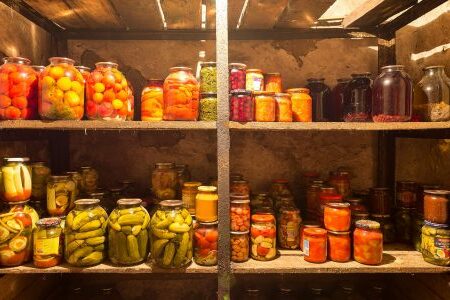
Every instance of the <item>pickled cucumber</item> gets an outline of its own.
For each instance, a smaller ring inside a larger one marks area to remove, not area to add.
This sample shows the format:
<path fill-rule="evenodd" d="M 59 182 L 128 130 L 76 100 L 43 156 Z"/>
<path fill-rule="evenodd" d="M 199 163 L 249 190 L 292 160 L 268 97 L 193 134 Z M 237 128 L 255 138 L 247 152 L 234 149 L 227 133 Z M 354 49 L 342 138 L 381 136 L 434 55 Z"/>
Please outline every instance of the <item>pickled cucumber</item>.
<path fill-rule="evenodd" d="M 172 262 L 173 258 L 175 254 L 175 244 L 171 242 L 169 242 L 165 247 L 164 254 L 163 258 L 162 263 L 164 266 L 169 266 Z"/>
<path fill-rule="evenodd" d="M 161 239 L 155 241 L 152 246 L 152 250 L 151 254 L 154 259 L 159 258 L 159 257 L 164 249 L 164 248 L 169 241 L 168 239 Z"/>
<path fill-rule="evenodd" d="M 189 239 L 189 233 L 187 232 L 185 232 L 182 237 L 182 239 L 179 247 L 176 253 L 174 260 L 174 265 L 177 266 L 181 266 L 181 265 L 186 257 L 187 249 L 188 251 Z"/>
<path fill-rule="evenodd" d="M 104 255 L 102 251 L 96 251 L 94 252 L 93 252 L 81 259 L 81 264 L 83 265 L 90 266 L 98 264 L 102 262 L 104 257 Z"/>
<path fill-rule="evenodd" d="M 130 215 L 122 215 L 122 216 L 118 218 L 118 222 L 121 226 L 130 225 L 136 225 L 143 224 L 144 219 L 142 216 L 138 215 L 134 215 L 128 214 Z"/>
<path fill-rule="evenodd" d="M 139 261 L 140 259 L 139 247 L 137 238 L 133 235 L 132 234 L 127 236 L 127 243 L 128 255 L 131 259 Z"/>

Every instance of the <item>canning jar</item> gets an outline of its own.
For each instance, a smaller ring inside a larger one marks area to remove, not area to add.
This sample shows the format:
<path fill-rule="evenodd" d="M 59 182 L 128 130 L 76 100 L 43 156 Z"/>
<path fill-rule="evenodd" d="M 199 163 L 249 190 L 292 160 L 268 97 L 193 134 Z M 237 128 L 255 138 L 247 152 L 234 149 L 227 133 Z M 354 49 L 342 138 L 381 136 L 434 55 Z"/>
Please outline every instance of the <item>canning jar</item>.
<path fill-rule="evenodd" d="M 91 69 L 88 67 L 80 65 L 75 66 L 75 68 L 80 72 L 85 80 L 85 82 L 86 84 L 90 76 Z"/>
<path fill-rule="evenodd" d="M 374 214 L 372 215 L 371 216 L 371 220 L 372 219 L 380 224 L 380 227 L 383 234 L 383 240 L 384 244 L 392 243 L 396 241 L 396 233 L 395 226 L 390 215 L 382 215 Z"/>
<path fill-rule="evenodd" d="M 229 67 L 229 89 L 230 91 L 240 89 L 245 89 L 246 87 L 246 65 L 241 63 L 230 63 L 228 67 Z"/>
<path fill-rule="evenodd" d="M 22 211 L 17 212 L 11 212 L 0 214 L 0 230 L 1 234 L 0 247 L 0 266 L 5 267 L 9 267 L 18 266 L 23 264 L 30 260 L 32 253 L 32 220 L 29 214 Z"/>
<path fill-rule="evenodd" d="M 4 158 L 0 174 L 1 190 L 2 199 L 6 202 L 21 202 L 29 199 L 31 195 L 32 191 L 32 184 L 31 169 L 29 165 L 29 158 L 25 157 L 21 158 Z"/>
<path fill-rule="evenodd" d="M 208 223 L 204 222 L 199 222 L 196 226 L 194 233 L 194 262 L 199 265 L 206 266 L 212 266 L 217 265 L 217 249 L 218 233 L 217 222 L 212 222 Z"/>
<path fill-rule="evenodd" d="M 181 198 L 182 188 L 184 184 L 184 182 L 190 181 L 191 176 L 188 165 L 186 164 L 176 164 L 175 167 L 175 169 L 177 173 L 177 199 L 179 199 Z"/>
<path fill-rule="evenodd" d="M 9 202 L 9 211 L 10 213 L 17 212 L 23 212 L 30 215 L 30 216 L 32 220 L 32 228 L 34 229 L 36 228 L 36 224 L 40 217 L 38 213 L 33 207 L 29 205 L 29 200 L 25 200 L 27 201 L 19 202 Z"/>
<path fill-rule="evenodd" d="M 413 223 L 412 236 L 413 245 L 416 251 L 421 252 L 422 234 L 422 228 L 424 224 L 424 220 L 418 216 L 415 216 Z"/>
<path fill-rule="evenodd" d="M 319 197 L 321 185 L 313 184 L 307 188 L 306 195 L 306 199 L 307 213 L 312 216 L 315 216 L 318 210 L 320 203 Z"/>
<path fill-rule="evenodd" d="M 425 190 L 443 190 L 443 187 L 439 185 L 433 185 L 417 184 L 417 193 L 416 198 L 417 200 L 416 205 L 417 213 L 423 215 L 424 213 L 424 204 Z"/>
<path fill-rule="evenodd" d="M 396 213 L 395 216 L 395 220 L 397 239 L 398 241 L 405 242 L 409 243 L 411 241 L 411 237 L 413 225 L 413 221 L 416 210 L 412 208 L 399 208 Z"/>
<path fill-rule="evenodd" d="M 163 89 L 164 79 L 149 79 L 141 94 L 141 121 L 161 121 L 163 118 L 163 108 L 164 104 L 163 99 Z"/>
<path fill-rule="evenodd" d="M 444 190 L 425 190 L 424 203 L 424 219 L 430 222 L 440 224 L 448 224 L 450 219 L 449 220 L 450 212 L 449 199 L 450 191 Z"/>
<path fill-rule="evenodd" d="M 249 231 L 245 232 L 231 232 L 230 235 L 231 258 L 232 263 L 233 262 L 244 262 L 248 260 L 249 258 Z"/>
<path fill-rule="evenodd" d="M 87 166 L 83 166 L 85 167 L 81 167 L 81 175 L 82 179 L 81 182 L 80 191 L 85 194 L 92 193 L 96 191 L 98 187 L 98 178 L 99 176 L 97 170 L 96 171 L 93 167 Z"/>
<path fill-rule="evenodd" d="M 47 181 L 49 176 L 51 172 L 50 168 L 47 166 L 45 162 L 36 162 L 31 164 L 32 191 L 31 196 L 33 200 L 42 201 L 46 199 L 46 193 Z"/>
<path fill-rule="evenodd" d="M 47 268 L 55 266 L 59 264 L 63 256 L 63 231 L 60 224 L 61 222 L 60 218 L 43 218 L 38 221 L 36 229 L 33 234 L 33 263 L 35 267 L 42 268 Z"/>
<path fill-rule="evenodd" d="M 274 98 L 276 102 L 276 117 L 275 121 L 280 122 L 292 122 L 293 120 L 292 107 L 292 103 L 290 94 L 286 93 L 274 93 Z"/>
<path fill-rule="evenodd" d="M 253 93 L 255 108 L 255 115 L 254 120 L 257 122 L 274 122 L 276 119 L 276 102 L 274 98 L 274 93 L 272 92 L 258 91 Z"/>
<path fill-rule="evenodd" d="M 250 201 L 248 196 L 233 195 L 231 199 L 230 206 L 230 231 L 249 231 L 250 227 Z"/>
<path fill-rule="evenodd" d="M 322 263 L 326 261 L 327 257 L 327 231 L 322 228 L 305 228 L 303 231 L 303 246 L 302 251 L 303 249 L 304 257 L 305 261 L 313 263 Z"/>
<path fill-rule="evenodd" d="M 170 74 L 169 74 L 164 83 L 164 111 L 163 120 L 175 120 L 196 121 L 198 117 L 199 99 L 199 85 L 193 74 L 191 68 L 183 67 L 174 67 L 169 69 Z"/>
<path fill-rule="evenodd" d="M 347 231 L 350 229 L 351 221 L 351 217 L 350 204 L 346 202 L 339 202 L 335 203 L 331 202 L 326 204 L 324 210 L 324 225 L 327 230 L 336 231 Z"/>
<path fill-rule="evenodd" d="M 177 183 L 178 185 L 177 177 L 177 173 L 174 163 L 156 163 L 151 177 L 151 183 L 153 195 L 159 200 L 166 200 L 175 199 L 177 192 Z"/>
<path fill-rule="evenodd" d="M 367 208 L 363 203 L 362 199 L 360 198 L 355 198 L 351 197 L 353 198 L 347 198 L 346 202 L 350 203 L 350 209 L 352 213 L 353 214 L 357 212 L 368 212 Z"/>
<path fill-rule="evenodd" d="M 75 184 L 75 190 L 74 195 L 75 193 L 75 199 L 78 199 L 81 193 L 81 189 L 82 183 L 83 178 L 80 172 L 76 171 L 69 171 L 65 174 L 68 175 Z"/>
<path fill-rule="evenodd" d="M 390 190 L 389 188 L 381 187 L 371 188 L 370 203 L 370 212 L 373 214 L 390 214 L 391 212 L 391 201 L 392 203 L 391 197 Z"/>
<path fill-rule="evenodd" d="M 421 247 L 422 251 L 422 255 L 425 261 L 432 264 L 436 265 L 445 266 L 450 266 L 450 230 L 448 225 L 442 224 L 437 224 L 425 221 L 424 225 L 422 228 L 422 242 Z"/>
<path fill-rule="evenodd" d="M 202 121 L 216 121 L 217 119 L 217 94 L 215 93 L 201 93 L 200 106 L 199 120 Z"/>
<path fill-rule="evenodd" d="M 366 212 L 357 212 L 351 215 L 352 219 L 351 217 L 352 226 L 351 224 L 352 231 L 355 227 L 355 225 L 357 221 L 362 220 L 369 220 L 370 214 Z"/>
<path fill-rule="evenodd" d="M 249 197 L 250 193 L 250 187 L 248 181 L 242 179 L 240 180 L 236 180 L 231 182 L 230 187 L 230 194 L 243 195 Z"/>
<path fill-rule="evenodd" d="M 245 89 L 253 92 L 254 91 L 263 91 L 264 89 L 264 78 L 262 70 L 258 69 L 247 69 L 246 72 L 246 85 Z"/>
<path fill-rule="evenodd" d="M 196 220 L 200 222 L 212 222 L 217 221 L 218 215 L 218 201 L 217 188 L 214 186 L 198 186 L 198 192 L 196 196 Z"/>
<path fill-rule="evenodd" d="M 273 215 L 265 214 L 254 214 L 251 218 L 251 257 L 256 260 L 262 261 L 266 261 L 271 260 L 276 258 L 277 251 L 276 250 L 276 228 L 275 219 Z"/>
<path fill-rule="evenodd" d="M 304 231 L 307 228 L 320 228 L 320 224 L 318 222 L 312 221 L 308 221 L 308 220 L 301 224 L 301 226 L 299 231 L 300 233 L 300 244 L 299 242 L 300 249 L 303 249 Z"/>
<path fill-rule="evenodd" d="M 190 264 L 193 256 L 192 242 L 193 230 L 192 218 L 188 211 L 182 207 L 182 202 L 178 200 L 164 200 L 159 203 L 159 208 L 153 216 L 151 220 L 152 244 L 152 250 L 151 252 L 152 258 L 156 265 L 163 268 L 180 268 L 185 267 Z"/>
<path fill-rule="evenodd" d="M 68 175 L 59 175 L 57 176 L 51 176 L 48 178 L 47 189 L 47 211 L 50 216 L 62 216 L 67 214 L 72 206 L 75 200 L 75 182 L 72 181 Z"/>
<path fill-rule="evenodd" d="M 426 96 L 426 107 L 425 120 L 434 122 L 439 121 L 446 121 L 450 120 L 450 80 L 445 73 L 444 66 L 429 66 L 424 69 L 424 75 L 418 84 L 418 85 Z"/>
<path fill-rule="evenodd" d="M 118 183 L 122 188 L 122 194 L 124 198 L 132 198 L 136 196 L 136 182 L 130 179 L 122 179 L 124 180 L 120 180 Z"/>
<path fill-rule="evenodd" d="M 274 179 L 271 184 L 269 192 L 270 197 L 275 200 L 280 196 L 285 195 L 290 195 L 292 194 L 289 187 L 289 183 L 288 180 L 284 179 Z"/>
<path fill-rule="evenodd" d="M 328 114 L 329 116 L 328 108 L 330 101 L 331 92 L 328 86 L 324 82 L 325 78 L 310 78 L 308 81 L 307 87 L 310 91 L 310 94 L 312 98 L 313 107 L 312 112 L 313 110 L 313 121 L 318 122 L 323 122 L 328 121 Z"/>
<path fill-rule="evenodd" d="M 381 67 L 381 74 L 374 80 L 372 98 L 372 118 L 374 122 L 405 122 L 411 120 L 412 110 L 412 104 L 413 90 L 412 81 L 409 76 L 404 70 L 404 66 L 400 65 L 393 65 L 389 66 Z"/>
<path fill-rule="evenodd" d="M 188 210 L 191 215 L 195 215 L 196 213 L 196 196 L 198 192 L 198 187 L 201 186 L 201 182 L 185 182 L 183 186 L 182 195 L 182 200 L 184 208 Z"/>
<path fill-rule="evenodd" d="M 331 101 L 329 107 L 330 121 L 337 122 L 342 122 L 344 114 L 344 103 L 350 102 L 346 99 L 347 95 L 345 92 L 346 88 L 349 83 L 351 79 L 349 78 L 338 78 L 337 81 L 337 85 L 332 89 L 331 96 Z"/>
<path fill-rule="evenodd" d="M 370 77 L 371 73 L 367 72 L 367 73 L 356 74 L 352 74 L 352 80 L 347 84 L 345 89 L 344 106 L 343 118 L 345 122 L 367 122 L 371 120 L 372 98 L 371 81 Z"/>
<path fill-rule="evenodd" d="M 281 248 L 290 249 L 296 249 L 299 247 L 300 239 L 300 227 L 302 220 L 300 216 L 300 210 L 295 207 L 289 206 L 291 207 L 282 207 L 278 213 L 277 228 L 278 238 L 278 242 Z"/>
<path fill-rule="evenodd" d="M 382 263 L 383 253 L 383 235 L 380 229 L 380 225 L 378 222 L 367 220 L 361 220 L 356 223 L 356 228 L 353 235 L 353 241 L 354 259 L 358 262 L 363 264 L 372 265 L 376 265 Z"/>
<path fill-rule="evenodd" d="M 216 62 L 202 62 L 201 64 L 200 75 L 200 93 L 217 93 L 217 73 Z"/>
<path fill-rule="evenodd" d="M 6 57 L 3 59 L 4 64 L 0 66 L 0 120 L 33 119 L 37 118 L 38 94 L 38 73 L 34 71 L 30 64 L 30 60 L 26 58 L 16 57 Z"/>
<path fill-rule="evenodd" d="M 335 188 L 337 193 L 340 194 L 345 200 L 351 194 L 350 181 L 350 176 L 349 172 L 343 171 L 339 171 L 334 174 L 330 175 L 329 182 L 330 186 L 331 186 Z"/>
<path fill-rule="evenodd" d="M 281 74 L 276 72 L 272 73 L 265 73 L 264 76 L 264 91 L 277 93 L 281 93 L 282 91 L 282 81 Z"/>
<path fill-rule="evenodd" d="M 328 253 L 328 257 L 331 261 L 340 262 L 346 262 L 350 260 L 351 256 L 351 244 L 350 231 L 328 231 L 327 237 Z"/>
<path fill-rule="evenodd" d="M 313 116 L 312 99 L 310 95 L 310 90 L 306 88 L 294 88 L 286 90 L 291 96 L 292 105 L 293 121 L 296 122 L 312 122 Z"/>
<path fill-rule="evenodd" d="M 415 182 L 409 181 L 399 181 L 398 183 L 397 181 L 396 192 L 396 203 L 397 207 L 414 208 L 415 208 L 416 204 L 417 186 Z"/>
<path fill-rule="evenodd" d="M 251 91 L 240 89 L 242 90 L 234 90 L 230 92 L 230 121 L 243 122 L 250 122 L 254 120 L 254 104 Z"/>

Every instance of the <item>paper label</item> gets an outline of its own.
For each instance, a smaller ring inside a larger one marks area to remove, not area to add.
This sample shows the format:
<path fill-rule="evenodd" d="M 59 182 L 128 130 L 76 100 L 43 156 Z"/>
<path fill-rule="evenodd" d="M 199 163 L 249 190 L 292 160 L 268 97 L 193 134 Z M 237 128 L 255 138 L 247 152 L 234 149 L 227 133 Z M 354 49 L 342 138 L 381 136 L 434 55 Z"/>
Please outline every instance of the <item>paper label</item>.
<path fill-rule="evenodd" d="M 55 238 L 40 239 L 36 239 L 35 242 L 35 254 L 40 255 L 58 255 L 59 253 L 59 249 L 60 241 L 59 237 L 53 237 Z"/>
<path fill-rule="evenodd" d="M 305 256 L 309 256 L 309 249 L 310 251 L 309 247 L 310 249 L 309 244 L 309 240 L 304 239 L 303 244 L 303 251 L 305 255 Z"/>

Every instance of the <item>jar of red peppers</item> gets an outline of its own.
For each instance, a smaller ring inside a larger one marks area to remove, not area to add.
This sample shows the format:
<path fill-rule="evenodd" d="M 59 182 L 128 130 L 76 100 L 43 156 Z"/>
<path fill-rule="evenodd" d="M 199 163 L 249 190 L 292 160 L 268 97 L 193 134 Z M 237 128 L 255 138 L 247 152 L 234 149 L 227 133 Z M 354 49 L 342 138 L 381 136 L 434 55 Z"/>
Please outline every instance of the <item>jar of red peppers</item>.
<path fill-rule="evenodd" d="M 349 78 L 337 78 L 337 85 L 333 89 L 331 93 L 331 104 L 329 108 L 330 110 L 330 121 L 337 122 L 342 122 L 344 113 L 344 103 L 346 103 L 346 95 L 345 90 L 347 86 L 351 79 Z"/>
<path fill-rule="evenodd" d="M 206 266 L 212 266 L 217 265 L 217 252 L 218 230 L 217 226 L 218 222 L 204 223 L 206 222 L 199 222 L 196 226 L 194 233 L 194 254 L 193 258 L 195 262 L 199 265 Z"/>
<path fill-rule="evenodd" d="M 346 95 L 344 99 L 344 112 L 343 117 L 345 122 L 366 122 L 371 120 L 371 106 L 372 98 L 371 81 L 370 77 L 371 73 L 367 72 L 367 73 L 356 74 L 352 74 L 352 79 L 346 87 L 345 91 Z"/>
<path fill-rule="evenodd" d="M 239 90 L 234 90 L 230 92 L 230 121 L 243 122 L 250 122 L 254 120 L 254 103 L 251 91 L 241 89 Z"/>
<path fill-rule="evenodd" d="M 362 220 L 357 222 L 356 223 L 356 228 L 353 235 L 353 239 L 354 259 L 358 262 L 363 264 L 372 265 L 376 265 L 382 263 L 383 253 L 383 235 L 380 229 L 380 225 L 378 222 L 367 220 Z"/>
<path fill-rule="evenodd" d="M 230 205 L 230 217 L 231 219 L 230 226 L 231 231 L 249 231 L 250 227 L 250 201 L 247 196 L 233 195 Z"/>
<path fill-rule="evenodd" d="M 415 182 L 411 181 L 399 181 L 398 183 L 397 181 L 396 192 L 396 203 L 397 207 L 411 208 L 415 208 L 416 204 L 417 186 Z"/>
<path fill-rule="evenodd" d="M 264 74 L 264 90 L 268 92 L 281 93 L 282 91 L 282 83 L 281 74 L 276 72 L 274 73 L 268 73 Z"/>
<path fill-rule="evenodd" d="M 389 188 L 381 187 L 377 187 L 372 189 L 371 188 L 370 203 L 370 212 L 373 214 L 390 214 L 391 212 L 391 201 L 392 203 L 391 197 L 390 190 Z"/>
<path fill-rule="evenodd" d="M 425 190 L 424 205 L 424 218 L 426 221 L 438 224 L 448 224 L 450 220 L 450 208 L 449 201 L 450 191 L 446 190 Z"/>
<path fill-rule="evenodd" d="M 258 69 L 247 69 L 246 72 L 246 90 L 255 91 L 263 91 L 264 89 L 264 76 L 262 70 Z"/>
<path fill-rule="evenodd" d="M 256 122 L 274 122 L 276 119 L 276 103 L 273 92 L 255 91 L 253 93 L 255 108 L 255 118 L 254 118 Z"/>
<path fill-rule="evenodd" d="M 276 103 L 276 120 L 274 121 L 281 122 L 291 122 L 293 121 L 292 112 L 292 103 L 290 94 L 286 93 L 275 93 L 274 96 Z"/>
<path fill-rule="evenodd" d="M 256 214 L 251 217 L 252 222 L 251 229 L 251 257 L 256 260 L 265 261 L 271 260 L 276 258 L 276 230 L 275 219 L 273 215 L 261 214 Z"/>
<path fill-rule="evenodd" d="M 331 261 L 340 262 L 346 262 L 350 260 L 351 256 L 351 244 L 350 231 L 328 231 L 327 237 L 328 251 L 328 257 Z"/>
<path fill-rule="evenodd" d="M 310 95 L 310 90 L 306 88 L 294 88 L 286 90 L 291 96 L 292 105 L 293 121 L 296 122 L 312 122 L 312 99 Z"/>
<path fill-rule="evenodd" d="M 289 206 L 291 207 L 282 207 L 278 214 L 277 230 L 278 236 L 278 241 L 281 248 L 290 249 L 297 249 L 299 246 L 300 235 L 299 233 L 301 222 L 300 211 L 295 207 Z"/>
<path fill-rule="evenodd" d="M 304 257 L 305 261 L 315 263 L 322 263 L 326 261 L 327 257 L 327 231 L 322 228 L 305 228 L 303 231 L 303 248 Z"/>
<path fill-rule="evenodd" d="M 324 225 L 327 230 L 336 231 L 347 231 L 350 229 L 351 221 L 351 217 L 350 204 L 345 202 L 339 202 L 335 203 L 327 203 L 324 210 Z"/>
<path fill-rule="evenodd" d="M 163 117 L 163 105 L 164 107 L 163 98 L 163 89 L 164 79 L 149 79 L 146 86 L 143 90 L 141 96 L 141 121 L 161 121 Z"/>
<path fill-rule="evenodd" d="M 241 63 L 230 63 L 229 66 L 229 89 L 230 91 L 240 89 L 245 89 L 246 87 L 246 65 Z"/>
<path fill-rule="evenodd" d="M 230 232 L 231 261 L 234 262 L 244 262 L 248 260 L 249 258 L 249 231 L 245 232 Z"/>

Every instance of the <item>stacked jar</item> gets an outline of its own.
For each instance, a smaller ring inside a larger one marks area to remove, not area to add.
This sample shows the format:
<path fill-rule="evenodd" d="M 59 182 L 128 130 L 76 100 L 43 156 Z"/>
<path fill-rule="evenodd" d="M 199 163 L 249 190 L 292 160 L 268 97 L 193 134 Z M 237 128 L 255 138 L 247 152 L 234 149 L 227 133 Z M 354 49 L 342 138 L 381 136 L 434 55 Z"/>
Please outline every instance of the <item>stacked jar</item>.
<path fill-rule="evenodd" d="M 324 214 L 324 223 L 325 227 L 328 231 L 327 235 L 328 255 L 330 260 L 338 262 L 346 262 L 350 260 L 351 254 L 351 240 L 350 236 L 351 216 L 350 204 L 346 202 L 330 202 L 325 205 Z"/>
<path fill-rule="evenodd" d="M 230 91 L 234 90 L 245 89 L 246 87 L 246 65 L 241 63 L 230 63 L 229 66 L 229 89 Z"/>
<path fill-rule="evenodd" d="M 276 230 L 275 217 L 270 214 L 266 214 L 254 213 L 251 218 L 252 223 L 251 226 L 251 257 L 256 260 L 262 261 L 266 261 L 275 259 L 277 254 L 276 247 Z"/>
<path fill-rule="evenodd" d="M 370 203 L 369 207 L 370 213 L 370 219 L 377 221 L 380 225 L 380 229 L 383 234 L 383 243 L 391 243 L 396 241 L 397 237 L 396 223 L 394 220 L 392 213 L 392 201 L 391 192 L 389 188 L 381 187 L 376 187 L 371 189 Z"/>
<path fill-rule="evenodd" d="M 417 196 L 417 184 L 412 181 L 399 181 L 396 185 L 396 212 L 395 219 L 397 239 L 402 242 L 411 243 L 414 226 L 414 219 L 417 218 L 416 210 Z"/>

